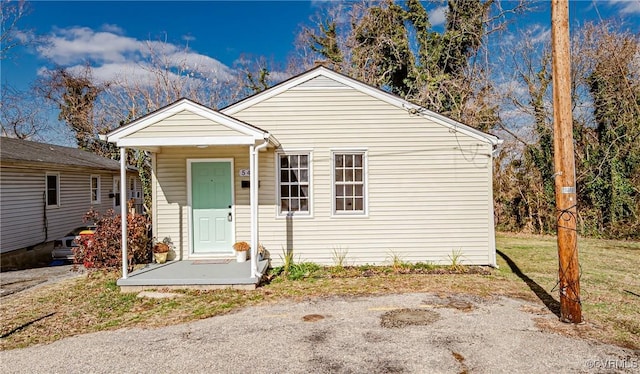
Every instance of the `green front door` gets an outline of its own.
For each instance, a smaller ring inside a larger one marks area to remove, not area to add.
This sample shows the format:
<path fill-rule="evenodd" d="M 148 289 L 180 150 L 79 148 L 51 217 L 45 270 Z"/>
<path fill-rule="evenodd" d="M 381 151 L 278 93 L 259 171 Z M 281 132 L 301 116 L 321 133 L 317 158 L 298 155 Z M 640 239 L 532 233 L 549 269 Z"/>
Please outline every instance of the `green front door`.
<path fill-rule="evenodd" d="M 222 161 L 222 162 L 191 162 L 192 214 L 193 254 L 205 254 L 228 253 L 232 252 L 233 238 L 232 232 L 233 228 L 232 206 L 233 202 L 232 195 L 232 181 L 231 162 Z"/>

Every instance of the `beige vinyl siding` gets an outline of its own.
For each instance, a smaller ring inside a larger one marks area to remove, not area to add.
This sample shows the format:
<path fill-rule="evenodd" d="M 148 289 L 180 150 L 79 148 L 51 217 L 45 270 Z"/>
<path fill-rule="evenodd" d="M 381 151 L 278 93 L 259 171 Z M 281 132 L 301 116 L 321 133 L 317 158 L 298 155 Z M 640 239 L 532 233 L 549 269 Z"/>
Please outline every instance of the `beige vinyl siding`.
<path fill-rule="evenodd" d="M 322 88 L 320 89 L 329 88 L 350 88 L 345 86 L 341 83 L 334 80 L 328 77 L 323 76 L 319 76 L 302 83 L 295 87 L 304 88 Z"/>
<path fill-rule="evenodd" d="M 90 175 L 100 175 L 100 204 L 93 204 L 94 208 L 102 212 L 113 207 L 113 201 L 107 196 L 112 189 L 113 176 L 119 172 L 65 168 L 60 170 L 50 167 L 28 166 L 3 166 L 1 174 L 0 193 L 0 225 L 2 236 L 0 243 L 2 252 L 19 249 L 60 238 L 73 228 L 84 225 L 82 217 L 92 206 L 91 202 Z M 44 196 L 47 172 L 59 174 L 60 182 L 59 206 L 50 206 L 44 209 Z M 48 225 L 48 234 L 45 238 L 45 212 Z"/>
<path fill-rule="evenodd" d="M 236 131 L 211 120 L 202 117 L 191 112 L 185 110 L 148 127 L 127 136 L 127 138 L 184 137 L 189 136 L 209 137 L 216 136 L 246 136 L 243 133 Z"/>
<path fill-rule="evenodd" d="M 393 255 L 399 255 L 403 260 L 448 263 L 458 252 L 462 261 L 469 264 L 492 264 L 493 225 L 489 218 L 492 208 L 491 195 L 491 145 L 386 103 L 345 86 L 333 89 L 327 85 L 314 90 L 311 81 L 238 112 L 232 116 L 267 130 L 280 141 L 283 149 L 311 149 L 313 175 L 312 218 L 295 217 L 291 220 L 277 217 L 274 152 L 260 154 L 260 240 L 271 253 L 274 263 L 278 265 L 282 248 L 293 248 L 296 260 L 332 264 L 332 250 L 348 251 L 347 264 L 388 263 Z M 331 151 L 367 151 L 368 214 L 347 217 L 334 215 L 332 211 L 332 188 Z"/>
<path fill-rule="evenodd" d="M 160 240 L 165 237 L 170 237 L 176 247 L 178 258 L 189 258 L 189 242 L 190 238 L 187 181 L 187 159 L 211 159 L 216 158 L 233 159 L 234 168 L 232 172 L 234 183 L 234 210 L 233 214 L 237 240 L 250 241 L 250 227 L 249 188 L 241 188 L 241 180 L 249 180 L 249 177 L 239 177 L 239 169 L 249 169 L 249 147 L 235 146 L 220 146 L 201 149 L 193 147 L 166 147 L 159 153 L 155 154 L 154 170 L 152 182 L 157 196 L 153 202 L 154 206 L 154 236 Z"/>

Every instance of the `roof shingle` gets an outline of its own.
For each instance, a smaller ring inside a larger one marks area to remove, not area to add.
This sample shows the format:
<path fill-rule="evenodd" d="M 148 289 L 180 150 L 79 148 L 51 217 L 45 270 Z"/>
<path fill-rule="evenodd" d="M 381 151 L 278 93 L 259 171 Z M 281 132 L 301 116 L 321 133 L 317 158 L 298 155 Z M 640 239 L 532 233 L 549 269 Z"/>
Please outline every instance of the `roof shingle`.
<path fill-rule="evenodd" d="M 83 150 L 55 145 L 5 137 L 0 137 L 0 160 L 3 162 L 29 162 L 55 164 L 67 166 L 85 167 L 110 170 L 120 170 L 120 162 L 115 160 L 106 158 Z"/>

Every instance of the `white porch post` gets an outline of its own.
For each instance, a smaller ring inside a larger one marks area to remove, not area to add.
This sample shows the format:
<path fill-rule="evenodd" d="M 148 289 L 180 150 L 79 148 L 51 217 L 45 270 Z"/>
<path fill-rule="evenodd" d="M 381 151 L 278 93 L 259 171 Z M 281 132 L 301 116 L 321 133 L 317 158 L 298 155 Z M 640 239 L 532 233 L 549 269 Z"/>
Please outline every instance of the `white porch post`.
<path fill-rule="evenodd" d="M 127 280 L 128 274 L 127 244 L 127 202 L 125 198 L 127 185 L 126 182 L 126 148 L 121 146 L 120 151 L 120 195 L 121 217 L 121 223 L 122 239 L 121 243 L 122 253 L 122 278 Z"/>
<path fill-rule="evenodd" d="M 255 155 L 256 153 L 254 144 L 249 146 L 250 154 L 250 221 L 251 233 L 250 244 L 251 248 L 250 259 L 251 263 L 250 270 L 250 277 L 252 278 L 256 276 L 257 270 L 257 260 L 256 256 L 257 254 L 258 238 L 257 228 L 258 230 L 257 215 L 256 213 L 257 209 L 257 204 L 255 191 L 257 188 L 257 183 L 254 182 L 255 177 L 253 176 L 257 175 Z"/>

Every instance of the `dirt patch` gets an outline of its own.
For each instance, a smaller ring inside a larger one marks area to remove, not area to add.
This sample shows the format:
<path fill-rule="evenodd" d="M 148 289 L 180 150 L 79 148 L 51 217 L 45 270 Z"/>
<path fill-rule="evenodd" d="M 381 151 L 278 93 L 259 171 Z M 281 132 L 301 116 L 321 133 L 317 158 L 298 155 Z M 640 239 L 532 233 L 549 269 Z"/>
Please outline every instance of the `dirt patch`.
<path fill-rule="evenodd" d="M 545 317 L 537 317 L 533 319 L 537 328 L 546 332 L 550 332 L 570 337 L 588 338 L 588 332 L 594 330 L 594 326 L 589 323 L 574 324 L 561 322 L 561 321 L 553 316 L 553 318 Z"/>
<path fill-rule="evenodd" d="M 438 313 L 430 310 L 420 309 L 398 309 L 384 313 L 381 317 L 381 326 L 388 328 L 396 328 L 405 327 L 411 325 L 429 325 L 437 321 L 440 317 Z"/>
<path fill-rule="evenodd" d="M 459 374 L 467 374 L 468 372 L 468 368 L 464 361 L 465 361 L 465 359 L 463 355 L 457 352 L 452 351 L 452 354 L 454 358 L 458 361 L 461 367 L 461 372 L 460 370 Z"/>
<path fill-rule="evenodd" d="M 324 316 L 317 314 L 310 314 L 302 317 L 302 320 L 305 322 L 316 322 L 325 318 Z"/>
<path fill-rule="evenodd" d="M 424 301 L 423 306 L 426 306 L 438 308 L 450 308 L 459 310 L 465 312 L 470 312 L 476 308 L 476 304 L 481 302 L 482 300 L 465 295 L 452 295 L 444 297 L 439 297 L 435 296 Z"/>

